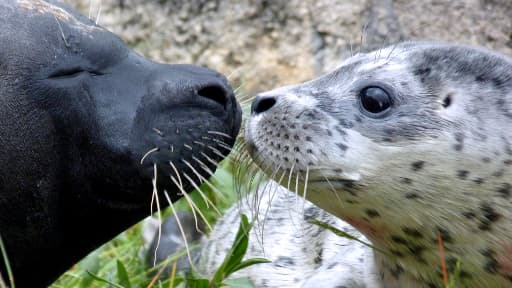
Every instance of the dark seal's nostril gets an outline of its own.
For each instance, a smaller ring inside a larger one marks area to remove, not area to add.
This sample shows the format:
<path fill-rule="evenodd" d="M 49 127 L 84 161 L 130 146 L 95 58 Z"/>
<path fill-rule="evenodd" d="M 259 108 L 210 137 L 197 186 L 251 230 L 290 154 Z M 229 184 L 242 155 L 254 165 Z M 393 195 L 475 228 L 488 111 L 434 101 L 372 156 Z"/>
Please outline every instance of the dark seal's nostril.
<path fill-rule="evenodd" d="M 274 97 L 262 96 L 257 96 L 253 102 L 251 106 L 251 112 L 254 114 L 258 114 L 266 111 L 273 107 L 276 103 L 276 99 Z"/>
<path fill-rule="evenodd" d="M 197 93 L 199 96 L 207 98 L 212 100 L 220 104 L 224 107 L 226 107 L 226 106 L 228 99 L 227 91 L 222 87 L 218 85 L 213 84 L 204 87 L 198 90 Z"/>

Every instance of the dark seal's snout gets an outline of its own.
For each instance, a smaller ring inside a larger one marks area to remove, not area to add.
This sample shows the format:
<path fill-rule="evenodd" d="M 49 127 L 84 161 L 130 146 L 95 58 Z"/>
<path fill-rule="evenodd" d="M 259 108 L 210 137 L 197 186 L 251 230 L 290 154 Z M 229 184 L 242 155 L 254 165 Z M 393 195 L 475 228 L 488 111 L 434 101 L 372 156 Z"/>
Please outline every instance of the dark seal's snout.
<path fill-rule="evenodd" d="M 131 141 L 136 157 L 143 160 L 141 166 L 142 172 L 148 177 L 153 177 L 157 168 L 157 182 L 159 191 L 167 190 L 172 199 L 183 194 L 183 190 L 188 191 L 206 180 L 209 176 L 208 171 L 215 171 L 215 164 L 228 155 L 240 128 L 241 116 L 241 109 L 235 98 L 233 90 L 226 78 L 219 73 L 206 68 L 190 65 L 170 65 L 154 64 L 158 65 L 146 79 L 147 90 L 140 103 L 134 123 Z"/>

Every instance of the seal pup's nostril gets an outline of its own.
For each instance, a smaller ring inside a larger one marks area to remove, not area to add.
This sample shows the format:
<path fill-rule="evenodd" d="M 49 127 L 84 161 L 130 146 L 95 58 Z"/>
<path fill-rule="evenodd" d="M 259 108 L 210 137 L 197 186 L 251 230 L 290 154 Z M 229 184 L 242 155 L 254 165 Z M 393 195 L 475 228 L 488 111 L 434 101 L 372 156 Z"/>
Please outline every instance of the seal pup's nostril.
<path fill-rule="evenodd" d="M 266 111 L 272 108 L 276 103 L 276 99 L 272 96 L 257 96 L 253 102 L 251 106 L 251 113 L 254 114 L 258 114 Z"/>
<path fill-rule="evenodd" d="M 215 84 L 211 84 L 204 87 L 203 87 L 197 91 L 197 95 L 206 98 L 210 99 L 218 103 L 224 107 L 226 107 L 226 106 L 228 99 L 228 93 L 225 88 L 219 85 Z"/>

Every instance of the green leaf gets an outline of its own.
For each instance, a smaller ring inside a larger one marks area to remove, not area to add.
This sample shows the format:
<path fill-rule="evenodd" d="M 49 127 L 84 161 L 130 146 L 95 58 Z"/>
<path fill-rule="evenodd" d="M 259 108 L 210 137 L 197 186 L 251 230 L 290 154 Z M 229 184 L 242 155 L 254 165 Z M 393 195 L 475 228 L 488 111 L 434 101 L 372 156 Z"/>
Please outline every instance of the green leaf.
<path fill-rule="evenodd" d="M 119 284 L 127 288 L 131 288 L 131 285 L 129 277 L 126 269 L 122 262 L 119 260 L 117 260 L 117 276 Z"/>
<path fill-rule="evenodd" d="M 0 249 L 1 255 L 5 265 L 5 267 L 7 271 L 7 275 L 9 282 L 10 287 L 13 288 L 15 287 L 13 274 L 11 268 L 7 255 L 7 253 L 2 239 L 0 235 Z M 3 278 L 2 280 L 2 284 L 6 284 L 4 283 L 3 282 Z"/>
<path fill-rule="evenodd" d="M 186 286 L 190 288 L 209 288 L 209 281 L 206 279 L 188 279 L 187 284 Z"/>
<path fill-rule="evenodd" d="M 229 279 L 224 281 L 222 285 L 227 286 L 233 288 L 254 288 L 256 287 L 254 283 L 247 277 L 240 277 L 242 278 Z"/>
<path fill-rule="evenodd" d="M 449 282 L 447 288 L 454 288 L 459 286 L 460 273 L 461 269 L 461 264 L 459 260 L 457 260 L 455 269 Z"/>
<path fill-rule="evenodd" d="M 232 252 L 230 256 L 226 266 L 225 265 L 225 270 L 226 276 L 231 274 L 237 270 L 233 269 L 240 264 L 247 250 L 249 241 L 249 234 L 251 227 L 249 223 L 246 215 L 242 215 L 239 229 L 236 236 L 235 240 L 235 244 L 232 248 Z"/>
<path fill-rule="evenodd" d="M 383 250 L 376 247 L 369 243 L 363 241 L 358 238 L 338 229 L 325 222 L 318 220 L 314 219 L 314 220 L 309 221 L 309 223 L 319 226 L 328 230 L 341 237 L 347 238 L 347 239 L 356 241 L 377 251 L 386 255 L 393 257 L 391 254 Z"/>
<path fill-rule="evenodd" d="M 240 263 L 235 267 L 233 268 L 233 272 L 235 272 L 247 267 L 257 264 L 267 263 L 271 263 L 273 261 L 263 258 L 250 258 L 252 259 L 248 259 Z"/>
<path fill-rule="evenodd" d="M 117 288 L 126 288 L 116 283 L 114 283 L 98 276 L 87 271 L 88 274 L 95 280 L 99 282 L 105 283 Z"/>
<path fill-rule="evenodd" d="M 228 252 L 223 262 L 218 269 L 215 274 L 210 283 L 213 285 L 218 285 L 224 279 L 234 272 L 233 268 L 234 268 L 240 264 L 246 252 L 248 245 L 248 237 L 251 226 L 246 215 L 242 214 L 240 223 L 238 231 L 236 235 L 234 243 L 232 247 Z"/>

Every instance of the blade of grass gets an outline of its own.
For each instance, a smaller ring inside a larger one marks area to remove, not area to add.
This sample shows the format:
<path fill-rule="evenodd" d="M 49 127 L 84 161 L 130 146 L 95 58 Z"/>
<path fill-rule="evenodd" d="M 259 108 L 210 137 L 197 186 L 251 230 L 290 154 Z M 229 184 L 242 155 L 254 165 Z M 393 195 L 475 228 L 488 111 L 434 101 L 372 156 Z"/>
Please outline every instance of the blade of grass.
<path fill-rule="evenodd" d="M 393 257 L 391 254 L 371 244 L 361 240 L 358 238 L 336 228 L 325 222 L 316 219 L 314 220 L 309 221 L 309 223 L 319 226 L 332 232 L 338 236 L 346 238 L 350 240 L 353 240 L 358 242 L 379 252 L 388 256 Z"/>
<path fill-rule="evenodd" d="M 7 275 L 9 282 L 11 288 L 13 288 L 15 287 L 13 274 L 8 259 L 6 250 L 1 236 L 0 237 L 0 249 L 2 257 L 2 258 L 4 261 L 5 267 L 7 271 Z"/>
<path fill-rule="evenodd" d="M 105 283 L 117 288 L 126 288 L 116 283 L 114 283 L 98 276 L 91 273 L 87 271 L 88 274 L 95 280 L 99 282 Z"/>
<path fill-rule="evenodd" d="M 119 260 L 117 260 L 117 275 L 119 284 L 127 288 L 131 288 L 131 283 L 129 278 L 128 273 L 125 267 L 121 261 Z"/>

